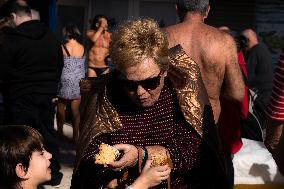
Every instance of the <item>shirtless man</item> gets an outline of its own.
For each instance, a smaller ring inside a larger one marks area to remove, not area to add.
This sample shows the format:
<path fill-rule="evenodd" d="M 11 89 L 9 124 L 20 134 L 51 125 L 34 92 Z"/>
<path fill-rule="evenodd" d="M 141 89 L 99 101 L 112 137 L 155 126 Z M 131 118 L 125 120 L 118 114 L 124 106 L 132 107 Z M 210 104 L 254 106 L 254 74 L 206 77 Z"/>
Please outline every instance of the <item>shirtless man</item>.
<path fill-rule="evenodd" d="M 108 57 L 109 53 L 110 33 L 107 31 L 108 27 L 107 17 L 103 15 L 96 15 L 92 21 L 91 25 L 91 29 L 87 31 L 87 38 L 91 40 L 93 43 L 93 45 L 89 52 L 88 68 L 88 72 L 87 73 L 88 77 L 96 77 L 106 73 L 110 70 L 105 60 Z"/>
<path fill-rule="evenodd" d="M 209 0 L 179 0 L 176 6 L 178 14 L 182 22 L 176 25 L 170 26 L 165 29 L 169 40 L 169 48 L 173 47 L 180 44 L 187 54 L 196 61 L 199 66 L 204 84 L 205 84 L 213 110 L 215 121 L 217 124 L 221 109 L 219 98 L 221 94 L 228 99 L 229 99 L 241 102 L 244 95 L 245 90 L 241 72 L 237 61 L 237 52 L 235 43 L 232 37 L 228 34 L 208 25 L 204 24 L 204 19 L 207 18 L 210 9 Z"/>

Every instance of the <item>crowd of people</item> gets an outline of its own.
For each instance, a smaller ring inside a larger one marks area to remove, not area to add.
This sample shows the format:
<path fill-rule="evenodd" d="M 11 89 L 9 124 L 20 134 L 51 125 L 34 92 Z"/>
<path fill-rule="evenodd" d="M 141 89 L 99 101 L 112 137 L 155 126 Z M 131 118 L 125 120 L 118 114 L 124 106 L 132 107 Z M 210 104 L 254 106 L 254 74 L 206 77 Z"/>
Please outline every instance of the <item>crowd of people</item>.
<path fill-rule="evenodd" d="M 157 22 L 149 18 L 140 18 L 129 20 L 119 25 L 113 33 L 108 32 L 108 18 L 103 15 L 96 15 L 92 20 L 86 36 L 91 44 L 90 48 L 86 48 L 80 42 L 80 32 L 77 26 L 71 23 L 65 25 L 62 32 L 63 42 L 59 41 L 55 35 L 39 20 L 40 18 L 25 0 L 8 0 L 5 5 L 5 13 L 2 17 L 0 24 L 0 80 L 4 114 L 0 129 L 0 188 L 11 189 L 24 188 L 36 188 L 41 184 L 59 185 L 63 176 L 60 170 L 59 153 L 57 137 L 64 137 L 64 125 L 67 106 L 71 105 L 73 132 L 73 141 L 76 146 L 76 157 L 71 184 L 71 189 L 98 188 L 115 188 L 138 189 L 157 188 L 232 189 L 234 185 L 234 170 L 232 158 L 242 147 L 241 137 L 264 142 L 279 167 L 280 172 L 284 174 L 284 135 L 282 135 L 284 115 L 283 108 L 283 73 L 284 50 L 277 65 L 274 78 L 271 55 L 266 46 L 259 42 L 257 35 L 252 29 L 245 29 L 239 34 L 224 26 L 217 28 L 203 23 L 210 11 L 209 0 L 179 0 L 175 6 L 181 22 L 161 29 Z M 96 164 L 95 159 L 100 150 L 99 146 L 104 143 L 111 146 L 119 151 L 119 156 L 115 161 L 104 164 Z M 162 163 L 154 164 L 157 157 L 162 158 Z M 54 118 L 56 114 L 57 132 L 54 128 Z"/>

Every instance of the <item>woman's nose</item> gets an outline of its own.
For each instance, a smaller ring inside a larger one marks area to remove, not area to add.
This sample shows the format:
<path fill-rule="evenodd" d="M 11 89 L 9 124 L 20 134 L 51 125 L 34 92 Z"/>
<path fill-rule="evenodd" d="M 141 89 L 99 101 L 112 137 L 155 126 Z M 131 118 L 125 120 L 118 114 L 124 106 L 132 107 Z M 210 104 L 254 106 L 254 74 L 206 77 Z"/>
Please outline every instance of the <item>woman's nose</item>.
<path fill-rule="evenodd" d="M 46 159 L 51 159 L 52 158 L 52 154 L 47 151 L 45 151 L 45 155 Z"/>
<path fill-rule="evenodd" d="M 144 94 L 146 91 L 147 93 L 146 89 L 145 89 L 140 85 L 138 85 L 137 90 L 137 95 L 140 96 Z"/>

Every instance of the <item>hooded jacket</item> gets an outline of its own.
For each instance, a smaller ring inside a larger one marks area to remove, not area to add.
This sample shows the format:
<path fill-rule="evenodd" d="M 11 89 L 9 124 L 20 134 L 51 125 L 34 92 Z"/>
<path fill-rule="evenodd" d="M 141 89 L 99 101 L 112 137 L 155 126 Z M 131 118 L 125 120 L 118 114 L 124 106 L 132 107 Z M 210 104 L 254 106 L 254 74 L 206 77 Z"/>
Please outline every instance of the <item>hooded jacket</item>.
<path fill-rule="evenodd" d="M 63 57 L 60 43 L 56 38 L 54 34 L 47 29 L 43 24 L 36 20 L 31 20 L 21 24 L 15 28 L 9 28 L 4 30 L 5 37 L 0 50 L 0 79 L 4 81 L 5 85 L 5 91 L 11 100 L 12 100 L 27 94 L 35 93 L 52 95 L 56 95 L 58 82 L 59 81 L 63 64 Z"/>

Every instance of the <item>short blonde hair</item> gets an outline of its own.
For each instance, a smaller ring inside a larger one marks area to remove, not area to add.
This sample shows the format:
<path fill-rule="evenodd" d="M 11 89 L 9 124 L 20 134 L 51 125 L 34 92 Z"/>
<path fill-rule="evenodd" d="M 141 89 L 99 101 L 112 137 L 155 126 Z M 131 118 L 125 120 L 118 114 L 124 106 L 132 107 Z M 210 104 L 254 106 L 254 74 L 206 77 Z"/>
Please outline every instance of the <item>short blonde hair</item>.
<path fill-rule="evenodd" d="M 168 42 L 166 37 L 164 33 L 160 29 L 157 22 L 151 19 L 142 18 L 130 21 L 129 21 L 122 25 L 112 34 L 112 38 L 110 48 L 110 55 L 116 67 L 119 71 L 123 73 L 126 68 L 137 65 L 147 58 L 151 58 L 155 61 L 162 71 L 166 71 L 169 66 Z"/>

